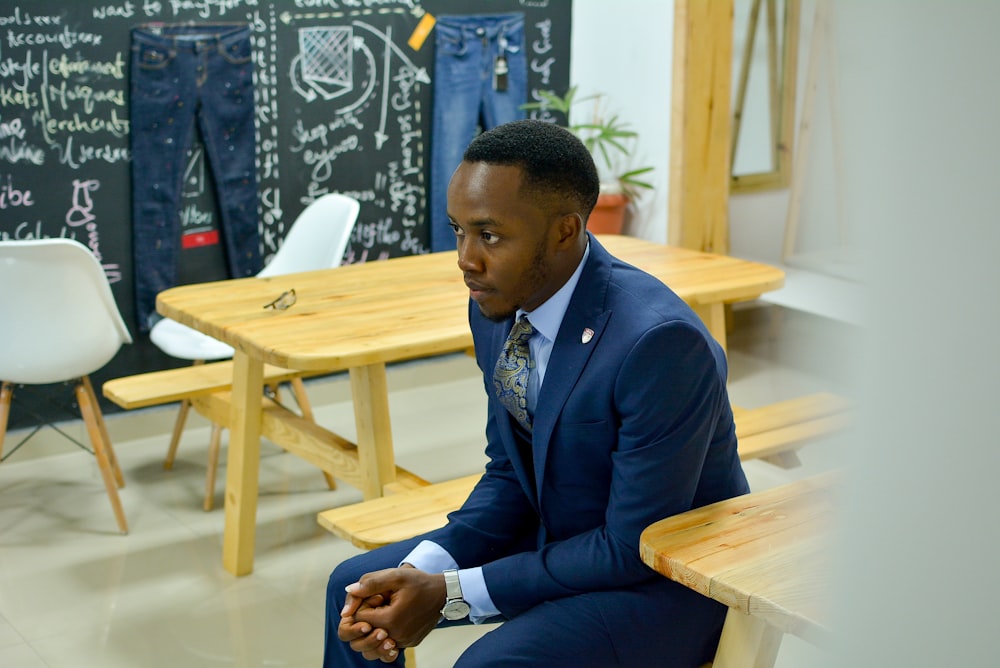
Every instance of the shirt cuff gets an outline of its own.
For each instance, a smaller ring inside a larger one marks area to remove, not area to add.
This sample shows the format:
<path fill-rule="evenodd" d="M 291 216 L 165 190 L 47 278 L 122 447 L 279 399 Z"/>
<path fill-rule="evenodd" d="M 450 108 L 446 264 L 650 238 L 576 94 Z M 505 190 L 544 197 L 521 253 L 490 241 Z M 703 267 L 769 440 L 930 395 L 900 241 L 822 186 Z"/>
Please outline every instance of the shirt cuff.
<path fill-rule="evenodd" d="M 488 593 L 481 567 L 459 570 L 459 578 L 464 598 L 470 606 L 470 620 L 475 624 L 481 623 L 500 614 Z M 451 569 L 457 569 L 457 564 L 450 554 L 441 546 L 431 541 L 422 541 L 403 559 L 400 565 L 407 563 L 420 570 L 430 573 L 438 573 Z"/>
<path fill-rule="evenodd" d="M 403 560 L 400 565 L 407 563 L 420 570 L 430 573 L 440 573 L 446 570 L 459 568 L 457 563 L 445 549 L 436 543 L 424 540 L 419 543 Z"/>
<path fill-rule="evenodd" d="M 463 569 L 458 572 L 464 598 L 470 606 L 470 621 L 477 624 L 487 621 L 501 614 L 493 602 L 485 585 L 485 580 L 481 566 L 470 569 Z"/>

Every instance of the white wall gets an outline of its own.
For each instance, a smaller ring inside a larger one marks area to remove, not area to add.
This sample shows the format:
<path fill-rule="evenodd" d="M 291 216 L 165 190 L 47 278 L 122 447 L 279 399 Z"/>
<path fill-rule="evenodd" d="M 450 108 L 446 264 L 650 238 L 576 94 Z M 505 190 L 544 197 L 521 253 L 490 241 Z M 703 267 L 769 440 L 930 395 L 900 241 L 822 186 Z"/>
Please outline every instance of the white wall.
<path fill-rule="evenodd" d="M 861 424 L 843 443 L 849 454 L 842 522 L 833 560 L 836 567 L 834 625 L 841 641 L 830 666 L 929 668 L 996 665 L 997 602 L 1000 598 L 1000 524 L 994 519 L 1000 447 L 996 418 L 1000 364 L 996 334 L 1000 329 L 1000 186 L 1000 126 L 996 122 L 1000 99 L 1000 42 L 994 33 L 1000 24 L 1000 3 L 981 0 L 881 0 L 834 3 L 833 61 L 837 79 L 837 135 L 829 122 L 812 126 L 840 149 L 839 182 L 829 177 L 809 184 L 802 223 L 809 226 L 821 213 L 817 195 L 836 195 L 865 268 L 868 307 L 865 344 L 855 363 Z M 787 191 L 731 198 L 733 253 L 779 260 Z M 833 163 L 832 144 L 825 158 Z"/>
<path fill-rule="evenodd" d="M 863 246 L 869 267 L 871 311 L 868 346 L 858 365 L 864 430 L 850 443 L 852 456 L 842 544 L 839 623 L 847 640 L 844 657 L 835 665 L 924 667 L 997 665 L 997 603 L 1000 599 L 1000 523 L 996 518 L 1000 444 L 996 419 L 1000 373 L 997 333 L 1000 329 L 1000 186 L 1000 127 L 997 123 L 1000 93 L 999 3 L 976 0 L 883 0 L 837 4 L 844 28 L 840 64 L 847 205 L 864 233 Z"/>
<path fill-rule="evenodd" d="M 1000 523 L 996 519 L 1000 442 L 996 418 L 1000 378 L 997 336 L 1000 327 L 1000 123 L 999 39 L 1000 3 L 983 0 L 882 0 L 835 3 L 843 205 L 857 231 L 860 253 L 868 262 L 869 308 L 866 344 L 857 361 L 861 416 L 859 430 L 843 443 L 850 454 L 841 531 L 834 558 L 838 572 L 834 623 L 842 642 L 829 665 L 926 667 L 995 665 L 999 588 Z M 667 156 L 654 154 L 669 144 L 670 3 L 632 0 L 611 3 L 575 0 L 572 79 L 583 87 L 614 94 L 646 140 L 650 158 L 660 165 L 657 202 L 666 202 Z M 732 199 L 733 254 L 780 258 L 787 192 Z M 665 212 L 654 205 L 636 235 L 663 241 Z M 607 31 L 613 36 L 611 47 L 591 46 L 593 35 Z"/>
<path fill-rule="evenodd" d="M 673 24 L 673 3 L 660 0 L 574 0 L 570 81 L 578 86 L 580 95 L 606 93 L 612 106 L 639 134 L 641 145 L 636 160 L 637 166 L 653 165 L 655 190 L 644 194 L 626 231 L 631 235 L 663 243 L 667 241 Z M 790 191 L 785 189 L 730 197 L 731 251 L 733 255 L 780 263 Z M 822 186 L 830 181 L 823 167 L 831 151 L 826 92 L 822 89 L 817 100 L 819 128 L 815 131 L 810 160 L 813 165 L 808 172 L 812 200 L 823 199 Z M 801 106 L 806 77 L 815 0 L 803 0 L 800 45 L 798 94 Z M 801 233 L 808 247 L 826 222 L 824 208 L 811 206 L 808 201 L 802 213 Z M 811 184 L 819 180 L 820 187 Z"/>
<path fill-rule="evenodd" d="M 573 0 L 570 82 L 579 87 L 579 96 L 600 93 L 608 95 L 609 109 L 619 112 L 622 119 L 629 122 L 639 135 L 640 147 L 635 158 L 635 166 L 651 166 L 655 168 L 650 180 L 656 188 L 643 194 L 625 233 L 662 243 L 667 241 L 667 211 L 669 172 L 671 67 L 673 32 L 673 3 L 660 0 Z"/>
<path fill-rule="evenodd" d="M 651 179 L 656 190 L 644 193 L 625 232 L 634 236 L 662 243 L 667 242 L 673 26 L 673 2 L 659 0 L 573 0 L 570 82 L 579 87 L 579 95 L 606 93 L 612 106 L 639 134 L 641 147 L 635 161 L 638 166 L 653 165 L 655 170 Z M 787 190 L 733 198 L 731 205 L 732 254 L 779 262 L 788 197 Z"/>

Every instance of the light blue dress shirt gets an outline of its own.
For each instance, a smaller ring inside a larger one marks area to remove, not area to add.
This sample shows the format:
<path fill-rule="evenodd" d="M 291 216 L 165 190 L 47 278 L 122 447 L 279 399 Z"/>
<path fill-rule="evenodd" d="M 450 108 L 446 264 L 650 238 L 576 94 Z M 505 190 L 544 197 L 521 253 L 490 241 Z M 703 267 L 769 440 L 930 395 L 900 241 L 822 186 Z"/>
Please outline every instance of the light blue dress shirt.
<path fill-rule="evenodd" d="M 571 278 L 548 300 L 530 313 L 518 309 L 515 319 L 525 314 L 535 329 L 529 341 L 529 349 L 534 366 L 529 376 L 527 398 L 529 413 L 534 414 L 554 342 L 572 296 L 589 256 L 589 243 L 584 255 Z M 464 598 L 471 608 L 470 621 L 478 624 L 500 614 L 488 592 L 481 567 L 459 570 L 458 574 Z M 430 541 L 422 541 L 402 561 L 426 572 L 435 573 L 457 568 L 457 564 L 449 553 L 441 546 Z"/>

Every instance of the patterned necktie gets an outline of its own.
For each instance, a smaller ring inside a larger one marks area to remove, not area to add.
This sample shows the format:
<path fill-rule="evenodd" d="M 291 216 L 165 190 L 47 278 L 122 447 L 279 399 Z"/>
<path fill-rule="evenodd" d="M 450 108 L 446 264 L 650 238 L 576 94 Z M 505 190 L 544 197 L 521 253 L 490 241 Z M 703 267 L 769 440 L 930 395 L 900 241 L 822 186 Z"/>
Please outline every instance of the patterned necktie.
<path fill-rule="evenodd" d="M 534 330 L 527 318 L 523 315 L 513 326 L 497 362 L 494 373 L 494 384 L 497 395 L 501 402 L 527 431 L 531 431 L 531 419 L 528 413 L 527 402 L 527 389 L 530 370 L 534 365 L 530 359 L 528 341 Z"/>

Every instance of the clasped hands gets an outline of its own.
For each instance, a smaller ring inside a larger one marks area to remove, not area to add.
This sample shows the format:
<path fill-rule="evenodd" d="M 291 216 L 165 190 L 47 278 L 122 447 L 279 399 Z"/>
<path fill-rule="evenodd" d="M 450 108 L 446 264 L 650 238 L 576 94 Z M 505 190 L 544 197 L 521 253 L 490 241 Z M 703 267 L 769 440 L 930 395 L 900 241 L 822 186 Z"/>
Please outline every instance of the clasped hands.
<path fill-rule="evenodd" d="M 427 573 L 405 564 L 401 567 L 365 574 L 358 582 L 348 586 L 345 605 L 341 612 L 341 621 L 338 628 L 338 637 L 368 660 L 389 663 L 397 658 L 400 648 L 417 646 L 436 626 L 446 599 L 446 589 L 443 575 Z"/>

